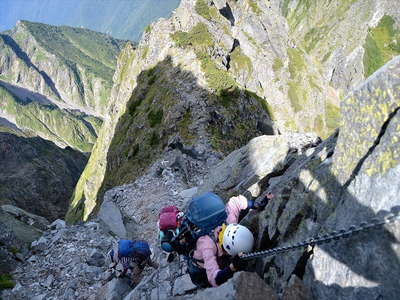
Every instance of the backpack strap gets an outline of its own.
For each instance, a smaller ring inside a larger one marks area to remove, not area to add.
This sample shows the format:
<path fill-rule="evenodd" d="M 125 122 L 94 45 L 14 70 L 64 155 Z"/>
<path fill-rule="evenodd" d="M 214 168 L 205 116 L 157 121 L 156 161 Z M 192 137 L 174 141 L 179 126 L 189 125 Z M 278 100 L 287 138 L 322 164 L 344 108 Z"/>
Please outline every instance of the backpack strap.
<path fill-rule="evenodd" d="M 194 250 L 191 250 L 188 256 L 189 256 L 189 260 L 190 258 L 198 267 L 203 268 L 199 266 L 198 263 L 200 263 L 204 264 L 204 260 L 200 259 L 198 259 L 194 258 Z"/>

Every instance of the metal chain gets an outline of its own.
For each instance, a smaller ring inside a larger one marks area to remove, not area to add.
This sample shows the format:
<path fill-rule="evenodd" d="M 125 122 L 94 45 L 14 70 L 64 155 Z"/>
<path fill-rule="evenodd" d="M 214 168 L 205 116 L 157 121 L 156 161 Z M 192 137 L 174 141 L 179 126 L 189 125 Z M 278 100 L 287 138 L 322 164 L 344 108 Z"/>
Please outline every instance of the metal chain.
<path fill-rule="evenodd" d="M 260 257 L 273 256 L 285 252 L 290 251 L 309 246 L 319 245 L 343 238 L 347 238 L 353 234 L 368 230 L 376 227 L 395 222 L 400 220 L 400 212 L 388 214 L 384 219 L 380 220 L 376 218 L 373 219 L 369 222 L 362 222 L 359 226 L 351 225 L 347 230 L 343 229 L 344 230 L 333 231 L 329 234 L 314 237 L 295 244 L 294 245 L 279 247 L 263 251 L 255 252 L 246 254 L 240 257 L 245 260 L 248 260 Z"/>

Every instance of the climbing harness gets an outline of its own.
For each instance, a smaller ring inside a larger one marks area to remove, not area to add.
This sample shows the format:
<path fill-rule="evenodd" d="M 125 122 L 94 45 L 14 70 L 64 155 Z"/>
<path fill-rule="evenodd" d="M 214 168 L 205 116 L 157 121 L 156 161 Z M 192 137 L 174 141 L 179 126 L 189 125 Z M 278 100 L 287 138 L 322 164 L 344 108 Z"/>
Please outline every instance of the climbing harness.
<path fill-rule="evenodd" d="M 274 248 L 268 250 L 250 253 L 241 256 L 242 259 L 247 260 L 253 259 L 261 257 L 272 256 L 289 251 L 290 251 L 309 246 L 322 245 L 320 244 L 328 243 L 334 240 L 338 240 L 343 238 L 347 238 L 354 234 L 387 224 L 397 222 L 395 221 L 400 221 L 400 211 L 396 213 L 390 213 L 383 219 L 374 218 L 369 222 L 363 222 L 358 226 L 353 225 L 346 229 L 335 231 L 325 235 L 319 236 L 314 237 L 292 245 Z"/>

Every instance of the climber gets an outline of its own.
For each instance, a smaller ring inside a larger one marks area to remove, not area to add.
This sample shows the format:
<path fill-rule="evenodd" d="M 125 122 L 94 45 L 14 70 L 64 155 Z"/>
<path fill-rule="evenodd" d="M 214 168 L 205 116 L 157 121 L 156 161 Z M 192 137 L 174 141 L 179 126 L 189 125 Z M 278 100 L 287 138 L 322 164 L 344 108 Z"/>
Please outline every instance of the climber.
<path fill-rule="evenodd" d="M 193 283 L 200 287 L 216 286 L 220 285 L 232 277 L 234 272 L 241 270 L 245 267 L 244 261 L 240 259 L 240 254 L 249 252 L 253 249 L 254 239 L 252 233 L 244 226 L 236 224 L 239 220 L 239 216 L 241 212 L 251 209 L 263 210 L 270 199 L 274 196 L 270 192 L 261 202 L 255 202 L 247 199 L 242 195 L 230 198 L 226 206 L 223 203 L 222 199 L 215 194 L 208 192 L 192 199 L 188 207 L 185 219 L 179 229 L 180 231 L 176 238 L 171 240 L 171 249 L 178 249 L 177 252 L 184 255 L 187 261 L 188 267 L 188 271 Z"/>
<path fill-rule="evenodd" d="M 110 262 L 110 270 L 113 271 L 116 277 L 128 277 L 131 281 L 132 285 L 136 285 L 140 280 L 140 275 L 142 271 L 146 265 L 150 266 L 154 268 L 158 268 L 158 265 L 151 259 L 152 253 L 149 245 L 146 241 L 138 240 L 125 240 L 121 239 L 115 247 L 109 251 L 107 256 Z"/>

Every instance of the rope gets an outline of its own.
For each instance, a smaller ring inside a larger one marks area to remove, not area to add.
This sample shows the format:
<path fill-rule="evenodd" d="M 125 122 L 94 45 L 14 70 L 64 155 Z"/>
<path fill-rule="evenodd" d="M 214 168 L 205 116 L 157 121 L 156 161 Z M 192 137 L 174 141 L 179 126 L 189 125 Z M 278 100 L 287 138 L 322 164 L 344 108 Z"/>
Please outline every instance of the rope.
<path fill-rule="evenodd" d="M 329 234 L 314 237 L 295 244 L 271 249 L 267 250 L 250 253 L 241 256 L 242 259 L 247 260 L 253 259 L 261 257 L 274 256 L 286 252 L 295 250 L 301 248 L 318 245 L 331 242 L 332 241 L 350 237 L 352 235 L 357 233 L 375 228 L 386 224 L 393 223 L 400 220 L 400 212 L 396 213 L 391 213 L 387 215 L 384 219 L 380 220 L 376 218 L 373 219 L 369 222 L 362 222 L 359 226 L 351 225 L 347 230 L 343 229 L 344 230 L 333 231 Z"/>

